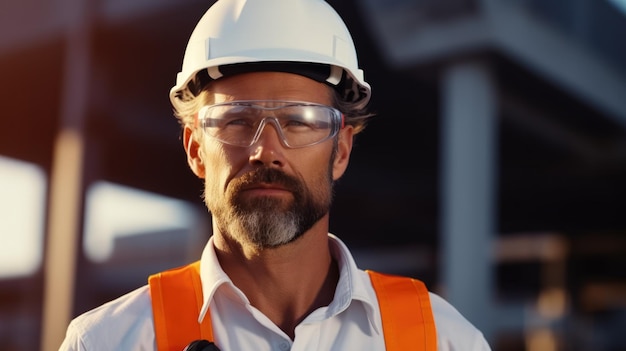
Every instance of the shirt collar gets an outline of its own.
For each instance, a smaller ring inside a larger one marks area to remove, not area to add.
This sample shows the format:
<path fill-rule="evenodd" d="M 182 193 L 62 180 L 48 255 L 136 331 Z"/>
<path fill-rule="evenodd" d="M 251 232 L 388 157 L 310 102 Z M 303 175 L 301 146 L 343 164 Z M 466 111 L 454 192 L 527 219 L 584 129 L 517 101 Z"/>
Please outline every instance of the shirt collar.
<path fill-rule="evenodd" d="M 203 298 L 203 304 L 197 321 L 201 324 L 208 310 L 211 301 L 216 291 L 221 285 L 226 284 L 234 286 L 231 280 L 223 270 L 218 261 L 213 242 L 213 236 L 211 236 L 202 253 L 200 265 L 200 275 L 202 284 Z"/>
<path fill-rule="evenodd" d="M 335 293 L 335 297 L 329 306 L 329 313 L 337 314 L 349 307 L 353 301 L 360 301 L 366 312 L 369 322 L 377 333 L 381 333 L 381 326 L 377 325 L 376 311 L 378 311 L 378 304 L 375 297 L 369 276 L 357 267 L 356 263 L 351 253 L 345 244 L 337 237 L 329 232 L 329 244 L 332 256 L 336 259 L 340 273 L 339 279 Z"/>
<path fill-rule="evenodd" d="M 368 277 L 357 266 L 347 246 L 335 235 L 329 233 L 329 246 L 333 257 L 337 261 L 340 274 L 333 301 L 329 305 L 325 316 L 330 317 L 340 313 L 349 307 L 354 300 L 361 302 L 367 314 L 370 323 L 376 332 L 380 333 L 381 328 L 376 322 L 377 301 L 375 301 L 375 295 L 371 293 L 372 287 Z M 217 289 L 224 284 L 230 285 L 243 301 L 248 301 L 241 291 L 235 287 L 231 280 L 222 269 L 216 255 L 212 236 L 204 248 L 201 258 L 200 268 L 203 296 L 203 304 L 198 319 L 199 324 L 203 320 L 209 308 L 210 303 Z"/>

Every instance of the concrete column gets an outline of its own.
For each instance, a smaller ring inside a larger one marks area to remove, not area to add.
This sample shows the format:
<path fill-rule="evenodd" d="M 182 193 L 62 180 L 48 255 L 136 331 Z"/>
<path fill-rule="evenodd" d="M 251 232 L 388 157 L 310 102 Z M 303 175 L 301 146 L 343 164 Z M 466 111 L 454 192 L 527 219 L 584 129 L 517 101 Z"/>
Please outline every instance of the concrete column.
<path fill-rule="evenodd" d="M 496 150 L 496 93 L 488 65 L 480 62 L 461 62 L 450 65 L 443 73 L 441 83 L 442 105 L 441 128 L 441 219 L 440 254 L 441 280 L 444 296 L 489 338 L 493 322 L 490 317 L 493 309 L 492 302 L 493 281 L 491 251 L 495 227 L 495 195 L 497 187 L 495 174 Z"/>
<path fill-rule="evenodd" d="M 66 14 L 66 46 L 60 119 L 60 127 L 55 141 L 50 181 L 48 224 L 45 257 L 44 300 L 43 306 L 41 351 L 58 350 L 73 313 L 76 270 L 83 216 L 84 161 L 85 157 L 84 119 L 87 112 L 90 71 L 90 8 L 91 1 L 65 0 L 60 3 L 62 13 Z"/>

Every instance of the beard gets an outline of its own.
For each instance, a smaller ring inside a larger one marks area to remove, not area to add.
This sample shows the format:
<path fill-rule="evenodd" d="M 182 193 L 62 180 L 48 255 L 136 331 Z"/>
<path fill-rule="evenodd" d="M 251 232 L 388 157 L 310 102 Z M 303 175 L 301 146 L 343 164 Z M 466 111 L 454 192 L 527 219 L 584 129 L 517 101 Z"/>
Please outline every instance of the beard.
<path fill-rule="evenodd" d="M 209 193 L 209 184 L 205 184 L 205 202 L 212 215 L 217 228 L 222 233 L 243 245 L 252 246 L 259 249 L 266 248 L 273 248 L 290 243 L 298 239 L 329 211 L 333 194 L 333 181 L 330 169 L 316 178 L 312 190 L 306 187 L 305 183 L 295 177 L 290 176 L 278 169 L 265 167 L 258 168 L 231 181 L 226 190 L 224 196 L 219 196 L 214 187 L 213 193 Z M 257 197 L 250 199 L 246 199 L 241 196 L 242 190 L 247 187 L 259 183 L 275 184 L 291 192 L 293 199 L 289 200 L 273 197 Z"/>

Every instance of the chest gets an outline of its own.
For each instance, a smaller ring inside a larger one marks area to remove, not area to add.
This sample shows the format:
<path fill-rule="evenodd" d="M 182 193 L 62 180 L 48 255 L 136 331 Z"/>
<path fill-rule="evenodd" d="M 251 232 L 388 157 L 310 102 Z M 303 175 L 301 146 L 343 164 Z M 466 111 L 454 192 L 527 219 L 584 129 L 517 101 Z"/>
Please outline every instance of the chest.
<path fill-rule="evenodd" d="M 273 351 L 310 351 L 385 350 L 384 339 L 380 331 L 375 330 L 366 313 L 365 308 L 359 301 L 355 301 L 345 310 L 334 315 L 325 308 L 318 309 L 312 313 L 296 327 L 294 340 L 292 340 L 266 317 L 256 309 L 227 299 L 217 297 L 210 311 L 215 341 L 222 351 L 238 350 Z"/>

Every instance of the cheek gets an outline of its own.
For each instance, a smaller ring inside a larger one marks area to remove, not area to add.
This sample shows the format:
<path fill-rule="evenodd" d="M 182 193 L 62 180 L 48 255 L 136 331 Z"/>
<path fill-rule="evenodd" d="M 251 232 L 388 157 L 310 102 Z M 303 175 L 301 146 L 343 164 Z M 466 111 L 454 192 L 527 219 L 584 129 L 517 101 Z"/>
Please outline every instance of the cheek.
<path fill-rule="evenodd" d="M 324 170 L 324 172 L 320 172 L 316 176 L 315 182 L 313 183 L 311 189 L 311 193 L 318 203 L 319 202 L 329 203 L 332 197 L 333 187 L 333 182 L 329 174 L 329 170 Z"/>
<path fill-rule="evenodd" d="M 226 189 L 229 181 L 232 177 L 231 172 L 231 168 L 226 164 L 225 164 L 223 159 L 212 157 L 207 160 L 204 182 L 204 195 L 205 203 L 211 212 L 215 211 L 222 206 L 226 197 Z"/>
<path fill-rule="evenodd" d="M 333 160 L 334 158 L 332 153 L 320 153 L 319 157 L 313 157 L 314 153 L 310 153 L 308 158 L 305 156 L 301 157 L 302 166 L 307 168 L 299 168 L 310 188 L 314 193 L 325 196 L 332 186 L 333 178 Z"/>
<path fill-rule="evenodd" d="M 231 168 L 229 164 L 222 158 L 216 157 L 211 157 L 207 159 L 205 171 L 205 184 L 215 189 L 219 189 L 221 183 L 221 187 L 224 187 L 224 183 L 231 177 Z"/>
<path fill-rule="evenodd" d="M 205 166 L 205 186 L 212 191 L 224 191 L 229 181 L 237 174 L 238 170 L 246 166 L 246 159 L 242 156 L 237 157 L 237 153 L 230 152 L 220 143 L 214 142 L 216 143 L 208 143 L 203 150 Z"/>

